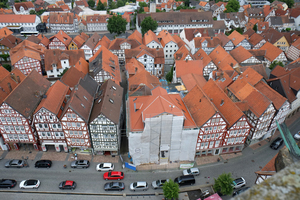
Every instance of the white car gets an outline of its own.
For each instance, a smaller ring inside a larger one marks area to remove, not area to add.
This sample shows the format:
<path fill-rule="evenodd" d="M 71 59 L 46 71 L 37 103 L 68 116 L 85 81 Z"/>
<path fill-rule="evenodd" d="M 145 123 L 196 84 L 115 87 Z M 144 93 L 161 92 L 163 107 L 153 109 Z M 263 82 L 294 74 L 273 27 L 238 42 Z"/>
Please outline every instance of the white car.
<path fill-rule="evenodd" d="M 300 140 L 300 131 L 294 135 L 294 139 L 299 140 Z"/>
<path fill-rule="evenodd" d="M 32 179 L 28 179 L 30 180 L 25 180 L 21 181 L 19 187 L 22 189 L 37 189 L 40 185 L 40 181 L 38 180 Z"/>
<path fill-rule="evenodd" d="M 114 169 L 114 165 L 111 163 L 101 163 L 97 165 L 96 168 L 97 171 L 112 171 Z"/>
<path fill-rule="evenodd" d="M 144 190 L 142 191 L 148 190 L 148 183 L 144 181 L 139 181 L 141 182 L 134 182 L 130 184 L 130 190 L 133 191 L 139 191 Z"/>
<path fill-rule="evenodd" d="M 196 175 L 196 176 L 200 174 L 200 172 L 198 168 L 192 168 L 184 170 L 183 169 L 183 174 L 184 176 L 189 175 Z"/>

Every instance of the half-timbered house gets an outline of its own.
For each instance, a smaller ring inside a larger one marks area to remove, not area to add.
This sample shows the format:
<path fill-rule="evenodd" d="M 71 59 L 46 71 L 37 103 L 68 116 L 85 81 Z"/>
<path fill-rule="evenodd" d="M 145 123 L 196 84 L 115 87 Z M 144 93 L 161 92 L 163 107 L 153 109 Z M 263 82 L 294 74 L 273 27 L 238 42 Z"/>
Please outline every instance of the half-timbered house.
<path fill-rule="evenodd" d="M 259 60 L 247 50 L 242 46 L 240 46 L 230 51 L 230 55 L 241 65 L 258 64 L 262 62 Z"/>
<path fill-rule="evenodd" d="M 197 60 L 202 60 L 203 68 L 203 76 L 208 79 L 208 77 L 212 71 L 218 70 L 217 69 L 217 68 L 215 64 L 213 63 L 212 59 L 208 56 L 204 50 L 200 49 L 194 54 L 194 58 Z"/>
<path fill-rule="evenodd" d="M 239 32 L 235 31 L 233 31 L 228 37 L 233 43 L 235 47 L 235 48 L 239 46 L 243 46 L 244 48 L 248 50 L 251 49 L 251 45 L 245 36 L 241 35 Z"/>
<path fill-rule="evenodd" d="M 87 60 L 89 60 L 93 55 L 93 50 L 98 42 L 101 38 L 97 33 L 94 33 L 86 42 L 80 49 L 84 50 L 85 58 Z"/>
<path fill-rule="evenodd" d="M 93 50 L 93 55 L 103 46 L 107 48 L 107 50 L 109 46 L 111 41 L 104 35 L 98 42 L 95 46 Z"/>
<path fill-rule="evenodd" d="M 50 87 L 46 94 L 37 108 L 34 113 L 33 122 L 43 151 L 48 151 L 46 150 L 54 148 L 58 152 L 63 151 L 68 152 L 68 148 L 65 139 L 64 134 L 60 120 L 61 115 L 65 106 L 67 102 L 67 96 L 70 92 L 69 87 L 64 84 L 58 80 Z"/>
<path fill-rule="evenodd" d="M 67 35 L 64 31 L 60 30 L 58 33 L 53 36 L 49 38 L 50 42 L 48 46 L 49 49 L 56 49 L 67 50 L 70 43 L 71 43 L 72 39 L 71 37 Z"/>
<path fill-rule="evenodd" d="M 19 147 L 27 144 L 33 145 L 33 149 L 39 150 L 38 137 L 35 128 L 33 124 L 33 114 L 36 108 L 42 99 L 49 88 L 51 83 L 36 71 L 32 70 L 30 74 L 5 98 L 0 108 L 0 118 L 1 120 L 0 125 L 0 129 L 5 143 L 8 149 L 13 149 L 11 148 L 19 149 Z"/>
<path fill-rule="evenodd" d="M 106 80 L 102 86 L 98 88 L 98 92 L 96 94 L 94 103 L 89 122 L 89 127 L 93 149 L 95 154 L 103 154 L 118 155 L 120 152 L 121 134 L 120 130 L 122 123 L 122 100 L 123 88 L 118 85 L 111 80 Z"/>

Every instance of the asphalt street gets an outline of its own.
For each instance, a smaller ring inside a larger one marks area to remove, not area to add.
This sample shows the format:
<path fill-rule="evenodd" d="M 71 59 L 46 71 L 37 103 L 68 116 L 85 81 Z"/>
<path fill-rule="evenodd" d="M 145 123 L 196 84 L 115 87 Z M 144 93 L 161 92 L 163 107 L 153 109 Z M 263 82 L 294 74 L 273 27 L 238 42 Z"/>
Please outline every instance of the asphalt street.
<path fill-rule="evenodd" d="M 25 191 L 29 191 L 42 192 L 39 194 L 25 194 L 30 199 L 36 199 L 41 196 L 45 195 L 45 200 L 48 194 L 43 194 L 43 192 L 52 193 L 60 193 L 70 195 L 71 192 L 97 197 L 97 195 L 106 195 L 109 193 L 104 191 L 103 187 L 108 181 L 103 180 L 103 172 L 97 172 L 95 168 L 97 163 L 92 162 L 90 167 L 87 169 L 72 169 L 68 166 L 67 170 L 62 168 L 64 162 L 55 161 L 50 169 L 34 169 L 34 161 L 29 160 L 29 166 L 31 167 L 17 169 L 5 168 L 4 165 L 7 160 L 0 160 L 0 178 L 8 178 L 17 180 L 18 184 L 25 179 L 39 179 L 41 182 L 41 186 L 37 189 L 30 189 Z M 271 149 L 268 144 L 254 150 L 249 147 L 243 150 L 243 155 L 231 159 L 226 162 L 222 162 L 199 166 L 200 171 L 200 175 L 196 177 L 196 185 L 201 185 L 209 183 L 214 183 L 214 179 L 224 172 L 231 173 L 233 178 L 244 177 L 247 183 L 247 186 L 251 187 L 254 183 L 256 178 L 255 172 L 260 170 L 263 167 L 277 154 L 278 150 Z M 131 182 L 138 181 L 147 181 L 150 186 L 152 181 L 159 179 L 173 179 L 182 174 L 182 170 L 176 169 L 153 171 L 143 171 L 135 172 L 128 169 L 122 169 L 126 177 L 121 181 L 125 183 L 125 190 L 122 192 L 108 192 L 117 195 L 123 195 L 123 193 L 130 195 L 143 195 L 155 197 L 155 192 L 162 192 L 162 190 L 154 190 L 150 187 L 149 190 L 140 192 L 133 192 L 128 189 Z M 20 193 L 19 185 L 11 189 L 6 193 L 7 189 L 0 189 L 0 199 L 7 199 L 9 196 L 13 199 L 19 197 L 19 199 L 26 199 L 27 197 L 21 198 L 24 193 Z M 58 184 L 65 180 L 73 180 L 77 182 L 77 188 L 73 191 L 62 191 L 58 189 Z M 300 118 L 291 125 L 291 133 L 293 134 L 300 130 Z M 56 197 L 52 199 L 60 199 L 60 194 L 53 194 L 50 199 Z M 228 197 L 221 197 L 224 199 L 230 199 L 229 195 Z"/>

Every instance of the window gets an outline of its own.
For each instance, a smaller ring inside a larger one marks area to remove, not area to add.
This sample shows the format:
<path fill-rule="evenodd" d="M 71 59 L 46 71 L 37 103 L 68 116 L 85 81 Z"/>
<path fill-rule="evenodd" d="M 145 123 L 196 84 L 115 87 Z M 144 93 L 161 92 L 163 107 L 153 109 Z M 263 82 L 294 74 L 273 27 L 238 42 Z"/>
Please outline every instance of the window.
<path fill-rule="evenodd" d="M 47 136 L 50 137 L 51 136 L 50 132 L 47 132 Z"/>
<path fill-rule="evenodd" d="M 63 137 L 64 135 L 63 131 L 62 133 L 61 131 L 60 136 Z"/>
<path fill-rule="evenodd" d="M 75 120 L 76 116 L 75 114 L 74 114 L 72 114 L 72 118 L 74 118 Z"/>
<path fill-rule="evenodd" d="M 13 123 L 16 123 L 16 120 L 13 116 L 11 119 Z"/>
<path fill-rule="evenodd" d="M 57 127 L 60 128 L 61 128 L 61 124 L 57 124 Z"/>
<path fill-rule="evenodd" d="M 70 135 L 73 135 L 73 131 L 70 131 Z"/>
<path fill-rule="evenodd" d="M 11 123 L 11 119 L 8 117 L 6 117 L 6 121 L 9 123 Z"/>
<path fill-rule="evenodd" d="M 78 131 L 78 133 L 81 137 L 83 134 L 83 132 L 82 131 Z"/>
<path fill-rule="evenodd" d="M 55 136 L 58 137 L 59 137 L 59 133 L 57 132 L 55 132 Z"/>
<path fill-rule="evenodd" d="M 74 131 L 74 135 L 77 136 L 78 136 L 78 132 L 76 131 Z"/>
<path fill-rule="evenodd" d="M 5 123 L 6 122 L 4 117 L 1 117 L 1 122 Z"/>
<path fill-rule="evenodd" d="M 22 123 L 21 118 L 17 117 L 16 120 L 17 118 L 17 122 L 21 123 L 21 121 Z"/>
<path fill-rule="evenodd" d="M 53 128 L 56 128 L 56 124 L 53 124 Z"/>
<path fill-rule="evenodd" d="M 44 126 L 47 130 L 48 126 L 47 123 L 46 125 L 45 123 Z"/>
<path fill-rule="evenodd" d="M 76 123 L 74 122 L 72 122 L 72 127 L 76 127 Z"/>
<path fill-rule="evenodd" d="M 46 136 L 45 132 L 42 132 L 42 136 L 45 137 Z"/>
<path fill-rule="evenodd" d="M 77 127 L 80 127 L 80 123 L 77 123 Z"/>

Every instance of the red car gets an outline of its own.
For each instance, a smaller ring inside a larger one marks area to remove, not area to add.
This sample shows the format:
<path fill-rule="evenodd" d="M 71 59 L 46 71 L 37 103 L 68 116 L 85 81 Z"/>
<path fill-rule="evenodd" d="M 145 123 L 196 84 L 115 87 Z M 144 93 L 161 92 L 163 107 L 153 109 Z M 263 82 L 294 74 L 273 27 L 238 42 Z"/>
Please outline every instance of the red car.
<path fill-rule="evenodd" d="M 124 178 L 124 173 L 119 171 L 110 171 L 112 172 L 108 172 L 104 173 L 103 178 L 106 180 L 120 180 Z"/>

